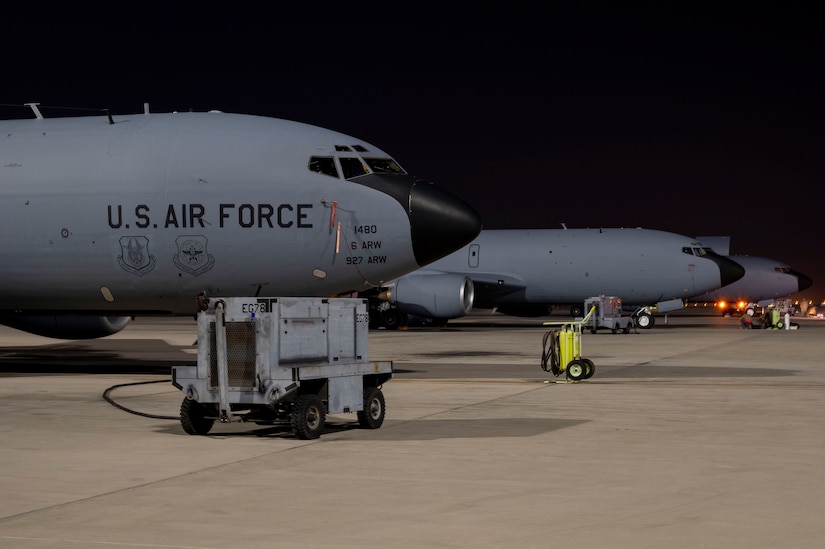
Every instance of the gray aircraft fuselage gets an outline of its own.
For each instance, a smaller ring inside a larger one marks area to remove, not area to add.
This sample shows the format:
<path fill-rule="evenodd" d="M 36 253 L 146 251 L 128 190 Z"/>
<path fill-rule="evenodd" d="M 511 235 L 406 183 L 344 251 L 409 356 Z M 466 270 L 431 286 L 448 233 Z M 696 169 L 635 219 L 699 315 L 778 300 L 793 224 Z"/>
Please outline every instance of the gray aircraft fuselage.
<path fill-rule="evenodd" d="M 314 126 L 272 118 L 212 112 L 151 114 L 105 117 L 59 118 L 0 121 L 0 312 L 7 314 L 77 313 L 120 314 L 161 313 L 193 314 L 196 294 L 212 295 L 329 296 L 367 288 L 421 267 L 469 242 L 481 228 L 477 213 L 458 198 L 402 171 L 386 153 L 360 139 Z"/>
<path fill-rule="evenodd" d="M 767 303 L 776 299 L 786 297 L 809 288 L 813 283 L 812 279 L 798 272 L 786 264 L 772 259 L 752 256 L 735 255 L 728 257 L 742 266 L 745 270 L 745 276 L 731 284 L 693 298 L 689 301 L 701 303 L 713 303 L 719 301 L 735 302 L 740 300 L 762 304 Z"/>
<path fill-rule="evenodd" d="M 663 231 L 635 228 L 589 229 L 483 230 L 471 243 L 424 268 L 404 276 L 390 284 L 389 301 L 405 313 L 434 318 L 457 318 L 471 309 L 468 295 L 472 295 L 472 308 L 498 309 L 509 314 L 528 314 L 553 305 L 582 305 L 585 299 L 602 295 L 619 296 L 624 305 L 648 306 L 673 300 L 685 300 L 728 284 L 743 276 L 744 270 L 733 261 L 717 254 L 690 237 Z"/>

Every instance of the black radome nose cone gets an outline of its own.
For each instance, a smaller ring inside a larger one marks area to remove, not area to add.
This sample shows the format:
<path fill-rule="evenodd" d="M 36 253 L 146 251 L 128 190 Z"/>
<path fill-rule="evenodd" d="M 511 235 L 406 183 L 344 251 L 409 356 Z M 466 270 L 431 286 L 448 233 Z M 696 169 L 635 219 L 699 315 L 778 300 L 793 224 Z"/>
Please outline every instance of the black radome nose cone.
<path fill-rule="evenodd" d="M 803 291 L 809 288 L 813 285 L 813 280 L 809 277 L 795 271 L 791 271 L 792 275 L 796 276 L 798 283 L 798 291 Z"/>
<path fill-rule="evenodd" d="M 406 210 L 410 222 L 411 240 L 415 259 L 419 266 L 425 266 L 461 248 L 473 240 L 481 232 L 482 224 L 479 214 L 463 200 L 429 182 L 416 179 L 408 174 L 368 174 L 351 180 L 351 181 L 383 192 L 397 200 Z"/>
<path fill-rule="evenodd" d="M 745 274 L 745 269 L 738 263 L 727 257 L 716 254 L 713 255 L 712 259 L 718 264 L 720 271 L 721 286 L 723 287 L 731 284 L 742 278 Z"/>
<path fill-rule="evenodd" d="M 418 181 L 411 187 L 408 210 L 410 221 L 413 250 L 417 263 L 422 266 L 429 264 L 461 248 L 473 240 L 481 232 L 482 224 L 480 216 L 474 209 L 462 200 L 448 192 L 428 182 Z"/>

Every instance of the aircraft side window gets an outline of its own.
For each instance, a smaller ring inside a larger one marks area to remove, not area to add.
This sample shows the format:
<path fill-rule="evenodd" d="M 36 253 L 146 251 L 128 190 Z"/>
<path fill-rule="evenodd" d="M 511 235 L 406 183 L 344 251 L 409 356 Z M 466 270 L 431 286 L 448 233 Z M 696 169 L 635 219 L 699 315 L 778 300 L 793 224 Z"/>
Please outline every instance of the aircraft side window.
<path fill-rule="evenodd" d="M 775 271 L 781 273 L 789 274 L 791 271 L 791 269 L 787 267 L 783 267 L 781 266 L 779 267 L 775 267 Z"/>
<path fill-rule="evenodd" d="M 402 174 L 406 172 L 391 158 L 364 158 L 371 170 L 376 173 Z"/>
<path fill-rule="evenodd" d="M 359 158 L 345 157 L 338 158 L 339 159 L 344 176 L 345 179 L 348 179 L 366 174 L 368 173 L 366 168 Z"/>
<path fill-rule="evenodd" d="M 310 158 L 308 168 L 311 171 L 338 178 L 339 176 L 333 157 L 316 157 L 314 156 Z"/>
<path fill-rule="evenodd" d="M 687 247 L 687 246 L 682 248 L 682 252 L 689 255 L 693 255 L 693 251 L 691 247 Z"/>

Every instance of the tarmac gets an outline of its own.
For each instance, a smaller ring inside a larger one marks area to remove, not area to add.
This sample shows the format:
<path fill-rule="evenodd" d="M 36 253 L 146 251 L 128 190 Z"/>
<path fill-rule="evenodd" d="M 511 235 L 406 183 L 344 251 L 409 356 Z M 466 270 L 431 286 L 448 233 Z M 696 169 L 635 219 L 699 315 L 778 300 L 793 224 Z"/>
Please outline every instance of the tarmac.
<path fill-rule="evenodd" d="M 736 319 L 693 313 L 659 317 L 653 329 L 621 334 L 584 332 L 581 353 L 596 364 L 593 378 L 572 384 L 541 369 L 545 320 L 477 314 L 444 327 L 369 332 L 370 360 L 393 360 L 395 375 L 383 388 L 388 416 L 380 430 L 359 429 L 355 413 L 330 416 L 319 440 L 297 440 L 287 425 L 216 424 L 208 436 L 187 436 L 176 419 L 183 396 L 170 382 L 170 366 L 195 362 L 195 320 L 139 318 L 122 333 L 92 341 L 51 340 L 0 327 L 0 548 L 163 548 L 186 549 L 342 547 L 423 547 L 712 548 L 820 548 L 825 536 L 825 320 L 796 319 L 799 330 L 740 330 Z"/>

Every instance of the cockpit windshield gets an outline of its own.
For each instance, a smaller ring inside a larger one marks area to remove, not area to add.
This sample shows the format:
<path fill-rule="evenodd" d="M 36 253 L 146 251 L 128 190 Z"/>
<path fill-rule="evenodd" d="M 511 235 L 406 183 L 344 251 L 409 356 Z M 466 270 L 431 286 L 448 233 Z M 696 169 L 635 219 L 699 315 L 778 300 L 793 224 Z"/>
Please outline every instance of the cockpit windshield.
<path fill-rule="evenodd" d="M 338 166 L 345 179 L 349 179 L 370 173 L 389 174 L 403 174 L 407 173 L 391 158 L 364 158 L 357 156 L 337 156 L 337 162 L 334 156 L 313 156 L 309 159 L 308 166 L 309 170 L 318 173 L 333 177 L 340 178 Z M 336 147 L 336 152 L 353 152 L 349 147 Z"/>
<path fill-rule="evenodd" d="M 686 246 L 682 248 L 682 252 L 690 255 L 694 255 L 699 257 L 703 257 L 714 252 L 711 248 L 703 247 L 692 247 Z"/>
<path fill-rule="evenodd" d="M 366 158 L 364 159 L 373 173 L 378 173 L 401 174 L 405 173 L 403 169 L 391 158 Z"/>

